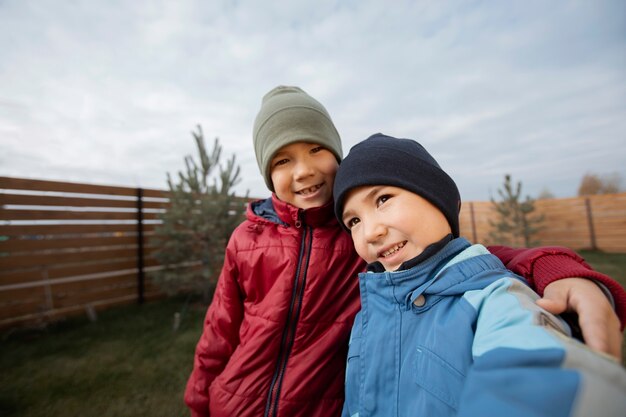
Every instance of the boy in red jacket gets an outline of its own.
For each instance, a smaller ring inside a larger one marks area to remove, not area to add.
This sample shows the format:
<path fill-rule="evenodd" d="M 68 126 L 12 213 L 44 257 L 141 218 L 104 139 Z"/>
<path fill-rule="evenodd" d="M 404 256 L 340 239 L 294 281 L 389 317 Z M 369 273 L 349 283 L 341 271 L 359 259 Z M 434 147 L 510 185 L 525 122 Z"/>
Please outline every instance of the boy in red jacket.
<path fill-rule="evenodd" d="M 207 311 L 203 332 L 196 349 L 194 367 L 186 387 L 185 400 L 195 416 L 229 417 L 236 416 L 317 416 L 324 417 L 340 415 L 344 397 L 343 389 L 347 344 L 353 320 L 360 307 L 357 275 L 365 265 L 355 252 L 349 235 L 338 225 L 333 212 L 332 191 L 337 167 L 343 156 L 340 137 L 326 109 L 316 100 L 297 87 L 280 86 L 266 93 L 254 124 L 254 145 L 258 164 L 272 197 L 249 204 L 246 220 L 234 231 L 227 246 L 224 263 L 212 303 Z M 600 332 L 600 336 L 592 337 L 600 346 L 606 346 L 606 337 L 619 338 L 619 324 L 600 288 L 591 281 L 574 279 L 551 283 L 559 278 L 581 276 L 593 278 L 609 287 L 616 284 L 607 277 L 589 270 L 586 264 L 572 252 L 562 248 L 516 250 L 500 247 L 496 253 L 514 271 L 527 278 L 536 290 L 544 289 L 554 299 L 543 302 L 565 304 L 552 306 L 554 310 L 564 309 L 569 302 L 581 316 L 581 324 L 586 320 L 616 323 L 612 332 L 594 324 L 586 326 Z M 616 305 L 621 307 L 626 300 L 618 299 Z"/>

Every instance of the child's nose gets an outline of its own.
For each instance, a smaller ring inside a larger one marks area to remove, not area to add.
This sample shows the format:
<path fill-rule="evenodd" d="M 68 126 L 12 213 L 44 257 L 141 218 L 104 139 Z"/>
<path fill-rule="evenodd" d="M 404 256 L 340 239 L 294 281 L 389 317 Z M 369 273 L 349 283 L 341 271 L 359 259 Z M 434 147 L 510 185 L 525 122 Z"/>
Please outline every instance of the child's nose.
<path fill-rule="evenodd" d="M 309 164 L 305 162 L 300 162 L 295 165 L 294 172 L 294 176 L 296 179 L 300 179 L 309 176 L 313 175 L 314 171 L 313 167 Z"/>
<path fill-rule="evenodd" d="M 368 243 L 376 243 L 379 239 L 385 235 L 386 229 L 382 223 L 378 222 L 372 222 L 365 227 L 365 233 L 364 235 Z"/>

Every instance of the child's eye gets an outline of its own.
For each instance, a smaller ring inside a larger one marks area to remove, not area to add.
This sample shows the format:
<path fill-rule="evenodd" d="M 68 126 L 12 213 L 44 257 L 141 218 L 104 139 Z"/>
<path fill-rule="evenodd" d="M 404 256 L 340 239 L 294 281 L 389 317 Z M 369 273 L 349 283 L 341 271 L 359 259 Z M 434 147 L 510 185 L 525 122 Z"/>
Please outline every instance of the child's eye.
<path fill-rule="evenodd" d="M 324 149 L 325 148 L 321 146 L 317 146 L 317 147 L 312 148 L 310 152 L 313 153 L 317 153 Z"/>
<path fill-rule="evenodd" d="M 354 226 L 360 222 L 360 219 L 353 217 L 346 221 L 345 224 L 348 229 L 352 229 Z"/>
<path fill-rule="evenodd" d="M 378 197 L 377 196 L 376 203 L 376 207 L 379 207 L 391 198 L 391 195 L 385 194 Z"/>
<path fill-rule="evenodd" d="M 289 162 L 289 160 L 285 158 L 281 159 L 280 159 L 273 162 L 273 166 L 275 167 L 278 166 L 283 165 Z"/>

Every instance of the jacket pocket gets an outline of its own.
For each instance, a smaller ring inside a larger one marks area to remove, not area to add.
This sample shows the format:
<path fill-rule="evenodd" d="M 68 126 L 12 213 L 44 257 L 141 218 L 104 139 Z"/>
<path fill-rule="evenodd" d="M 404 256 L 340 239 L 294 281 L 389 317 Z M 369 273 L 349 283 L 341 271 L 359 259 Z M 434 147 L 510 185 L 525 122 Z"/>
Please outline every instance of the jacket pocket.
<path fill-rule="evenodd" d="M 442 358 L 424 346 L 418 346 L 416 349 L 416 356 L 414 364 L 415 383 L 436 398 L 456 410 L 458 409 L 459 400 L 463 386 L 465 376 Z"/>

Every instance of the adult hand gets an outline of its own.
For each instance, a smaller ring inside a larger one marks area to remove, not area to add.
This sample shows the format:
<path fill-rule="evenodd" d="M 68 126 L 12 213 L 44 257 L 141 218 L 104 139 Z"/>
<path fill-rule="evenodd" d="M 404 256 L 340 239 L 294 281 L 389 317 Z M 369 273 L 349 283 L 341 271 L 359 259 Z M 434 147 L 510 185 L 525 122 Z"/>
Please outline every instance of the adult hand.
<path fill-rule="evenodd" d="M 536 301 L 538 305 L 551 313 L 556 315 L 566 312 L 574 312 L 578 314 L 579 325 L 585 342 L 592 349 L 603 352 L 621 360 L 621 351 L 622 337 L 619 320 L 606 296 L 600 288 L 591 280 L 583 278 L 565 278 L 553 282 L 544 288 L 544 297 Z"/>

